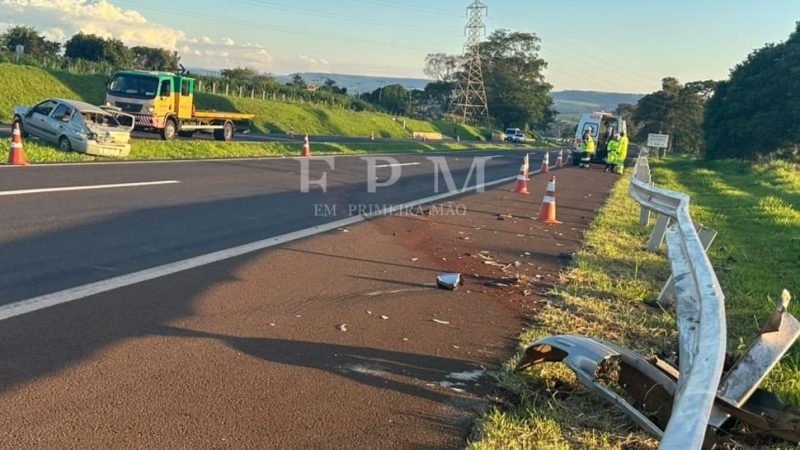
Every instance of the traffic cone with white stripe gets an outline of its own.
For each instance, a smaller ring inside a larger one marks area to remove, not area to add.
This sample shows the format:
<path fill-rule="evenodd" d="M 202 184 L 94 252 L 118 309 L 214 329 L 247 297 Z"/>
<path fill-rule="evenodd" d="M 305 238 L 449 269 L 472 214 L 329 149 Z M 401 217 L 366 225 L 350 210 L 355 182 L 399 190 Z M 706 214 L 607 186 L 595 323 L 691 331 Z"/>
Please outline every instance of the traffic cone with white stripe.
<path fill-rule="evenodd" d="M 26 160 L 22 140 L 19 121 L 13 125 L 12 141 L 10 147 L 10 151 L 8 163 L 10 165 L 24 166 L 28 164 Z"/>
<path fill-rule="evenodd" d="M 543 173 L 548 173 L 550 172 L 549 167 L 549 152 L 545 152 L 544 158 L 543 161 L 540 172 Z"/>
<path fill-rule="evenodd" d="M 527 154 L 526 154 L 523 160 L 519 175 L 517 178 L 516 186 L 512 192 L 521 194 L 526 195 L 530 195 L 527 188 L 529 165 L 529 158 Z"/>
<path fill-rule="evenodd" d="M 563 149 L 560 149 L 556 162 L 556 168 L 558 169 L 562 169 L 563 167 Z"/>
<path fill-rule="evenodd" d="M 537 220 L 549 224 L 559 224 L 563 223 L 556 219 L 556 202 L 555 198 L 556 182 L 556 178 L 553 176 L 547 186 L 546 192 L 538 215 Z"/>
<path fill-rule="evenodd" d="M 312 156 L 309 139 L 308 135 L 305 135 L 302 156 L 305 157 L 310 157 Z"/>

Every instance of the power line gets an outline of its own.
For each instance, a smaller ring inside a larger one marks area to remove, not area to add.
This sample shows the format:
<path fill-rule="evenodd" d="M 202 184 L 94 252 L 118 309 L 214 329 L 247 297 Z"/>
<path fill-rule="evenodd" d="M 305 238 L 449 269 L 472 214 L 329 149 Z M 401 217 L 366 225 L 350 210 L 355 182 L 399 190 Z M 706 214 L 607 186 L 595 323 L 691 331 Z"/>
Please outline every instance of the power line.
<path fill-rule="evenodd" d="M 413 26 L 409 26 L 392 22 L 377 21 L 361 17 L 357 17 L 344 15 L 309 9 L 294 7 L 267 1 L 247 0 L 229 0 L 240 4 L 281 11 L 342 21 L 352 24 L 353 23 L 365 24 L 384 28 L 388 27 L 396 29 L 453 37 L 458 35 L 444 33 L 439 29 L 426 28 Z"/>
<path fill-rule="evenodd" d="M 317 31 L 312 29 L 307 30 L 303 29 L 289 28 L 279 26 L 262 22 L 256 22 L 252 21 L 201 13 L 195 11 L 167 8 L 162 6 L 142 5 L 134 1 L 120 0 L 116 0 L 116 3 L 128 6 L 133 8 L 186 17 L 201 19 L 217 24 L 224 24 L 249 27 L 262 31 L 266 30 L 273 31 L 285 34 L 292 34 L 304 36 L 313 35 L 329 37 L 350 41 L 360 45 L 371 44 L 380 46 L 386 48 L 403 48 L 428 51 L 428 48 L 395 42 L 388 42 L 372 40 L 357 37 Z"/>

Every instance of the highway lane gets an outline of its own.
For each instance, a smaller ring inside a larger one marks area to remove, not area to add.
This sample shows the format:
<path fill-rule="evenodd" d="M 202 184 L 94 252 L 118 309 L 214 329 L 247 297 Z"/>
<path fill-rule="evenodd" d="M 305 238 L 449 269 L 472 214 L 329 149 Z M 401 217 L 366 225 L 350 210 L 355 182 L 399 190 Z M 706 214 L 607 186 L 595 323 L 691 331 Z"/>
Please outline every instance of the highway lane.
<path fill-rule="evenodd" d="M 434 194 L 434 166 L 426 158 L 432 154 L 393 155 L 402 166 L 402 178 L 394 185 L 372 194 L 367 193 L 367 163 L 357 157 L 335 157 L 335 170 L 328 170 L 328 192 L 316 188 L 306 195 L 300 192 L 300 161 L 292 158 L 182 162 L 67 165 L 0 169 L 0 191 L 76 186 L 173 181 L 177 183 L 69 192 L 54 192 L 0 197 L 0 305 L 85 284 L 334 221 L 352 214 L 351 205 L 373 206 L 404 203 Z M 522 152 L 449 152 L 446 157 L 458 187 L 462 186 L 475 156 L 498 156 L 487 163 L 486 181 L 512 176 L 518 172 Z M 318 179 L 327 165 L 320 159 L 313 157 L 310 161 L 310 179 Z M 383 181 L 390 176 L 390 167 L 378 168 L 377 177 Z M 541 163 L 542 154 L 535 154 L 530 167 L 535 168 Z"/>

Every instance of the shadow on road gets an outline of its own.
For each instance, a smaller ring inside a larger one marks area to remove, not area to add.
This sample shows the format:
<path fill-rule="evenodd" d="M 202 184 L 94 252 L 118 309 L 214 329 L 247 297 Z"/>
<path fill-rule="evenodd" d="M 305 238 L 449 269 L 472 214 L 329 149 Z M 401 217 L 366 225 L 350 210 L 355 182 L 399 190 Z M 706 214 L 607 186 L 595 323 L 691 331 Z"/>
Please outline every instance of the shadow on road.
<path fill-rule="evenodd" d="M 371 348 L 340 345 L 336 344 L 268 338 L 230 336 L 166 326 L 161 328 L 159 335 L 186 338 L 211 339 L 221 341 L 233 349 L 269 362 L 324 371 L 363 384 L 381 389 L 389 389 L 404 394 L 442 403 L 449 403 L 455 394 L 443 393 L 425 385 L 440 383 L 451 373 L 481 370 L 480 366 L 460 360 Z"/>

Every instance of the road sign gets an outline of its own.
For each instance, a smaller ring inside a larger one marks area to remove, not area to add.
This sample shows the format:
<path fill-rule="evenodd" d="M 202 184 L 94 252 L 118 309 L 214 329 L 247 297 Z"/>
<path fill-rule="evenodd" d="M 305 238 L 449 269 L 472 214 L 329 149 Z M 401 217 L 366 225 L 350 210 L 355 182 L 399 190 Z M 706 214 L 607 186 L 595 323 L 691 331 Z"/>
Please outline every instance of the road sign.
<path fill-rule="evenodd" d="M 669 144 L 669 135 L 663 134 L 658 134 L 650 133 L 648 135 L 647 146 L 657 148 L 668 148 Z"/>

